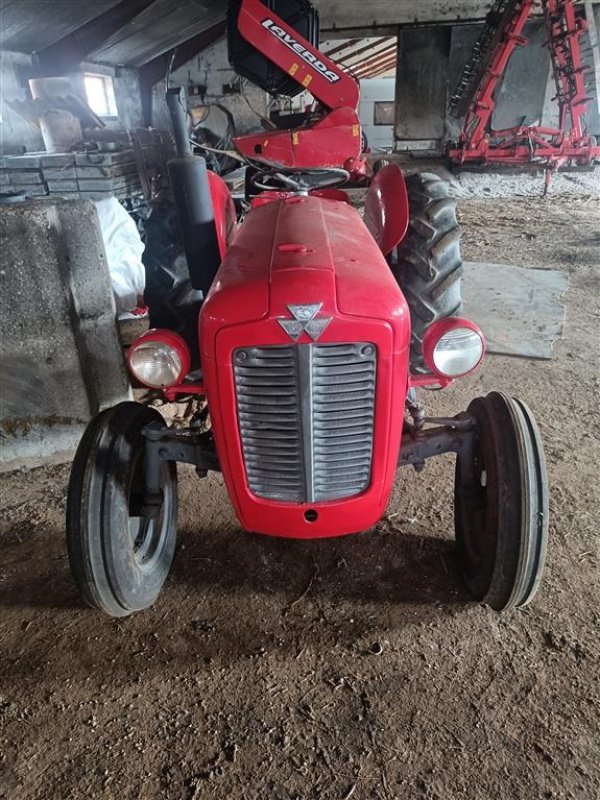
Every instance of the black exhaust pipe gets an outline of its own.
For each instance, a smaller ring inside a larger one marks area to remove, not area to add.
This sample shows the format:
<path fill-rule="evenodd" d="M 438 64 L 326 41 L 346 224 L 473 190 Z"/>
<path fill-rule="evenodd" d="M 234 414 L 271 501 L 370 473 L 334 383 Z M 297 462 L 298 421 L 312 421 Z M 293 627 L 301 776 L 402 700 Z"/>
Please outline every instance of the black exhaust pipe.
<path fill-rule="evenodd" d="M 180 87 L 168 88 L 166 99 L 171 118 L 176 147 L 177 157 L 169 162 L 168 166 L 179 223 L 180 232 L 193 288 L 202 291 L 204 298 L 208 293 L 220 264 L 221 259 L 205 159 L 193 155 L 189 139 L 187 120 L 187 106 L 184 89 Z"/>

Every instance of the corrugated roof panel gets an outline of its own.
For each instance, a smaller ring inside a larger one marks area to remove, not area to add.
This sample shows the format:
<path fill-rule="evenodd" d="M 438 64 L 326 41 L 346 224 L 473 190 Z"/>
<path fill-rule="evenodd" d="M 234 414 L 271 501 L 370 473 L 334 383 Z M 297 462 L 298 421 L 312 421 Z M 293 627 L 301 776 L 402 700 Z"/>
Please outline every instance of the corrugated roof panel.
<path fill-rule="evenodd" d="M 39 51 L 52 44 L 118 4 L 120 0 L 3 0 L 0 4 L 0 45 L 2 49 L 28 53 Z"/>

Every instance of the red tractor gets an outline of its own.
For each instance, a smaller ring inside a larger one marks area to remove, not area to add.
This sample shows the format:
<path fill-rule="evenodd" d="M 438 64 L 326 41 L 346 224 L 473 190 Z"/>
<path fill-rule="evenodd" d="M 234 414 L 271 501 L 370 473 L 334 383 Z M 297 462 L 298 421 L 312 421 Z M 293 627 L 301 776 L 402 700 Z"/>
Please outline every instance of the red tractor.
<path fill-rule="evenodd" d="M 205 400 L 186 430 L 169 427 L 156 409 L 130 401 L 104 411 L 90 423 L 74 459 L 68 499 L 68 550 L 73 575 L 86 602 L 119 617 L 151 606 L 167 577 L 175 549 L 177 522 L 177 461 L 194 464 L 200 477 L 220 470 L 241 526 L 248 531 L 274 536 L 309 539 L 359 533 L 376 524 L 385 512 L 398 467 L 422 468 L 428 458 L 450 452 L 456 454 L 455 523 L 458 565 L 471 596 L 499 610 L 525 606 L 536 593 L 544 566 L 548 526 L 548 495 L 542 443 L 531 413 L 524 403 L 497 392 L 473 400 L 465 412 L 451 418 L 429 419 L 416 397 L 420 387 L 443 388 L 479 367 L 486 351 L 483 335 L 475 324 L 461 317 L 459 232 L 454 204 L 443 181 L 428 173 L 404 178 L 398 166 L 388 165 L 372 176 L 362 157 L 357 82 L 317 50 L 318 17 L 306 0 L 237 0 L 230 10 L 229 48 L 235 69 L 270 91 L 292 93 L 307 86 L 318 102 L 298 125 L 238 139 L 235 145 L 248 161 L 247 197 L 250 208 L 238 224 L 226 184 L 189 151 L 180 94 L 170 98 L 180 157 L 171 162 L 171 175 L 193 287 L 204 297 L 192 341 L 172 330 L 150 330 L 131 345 L 128 358 L 132 375 L 142 385 L 161 390 L 168 400 L 192 396 Z M 369 184 L 363 220 L 340 187 L 352 177 Z"/>

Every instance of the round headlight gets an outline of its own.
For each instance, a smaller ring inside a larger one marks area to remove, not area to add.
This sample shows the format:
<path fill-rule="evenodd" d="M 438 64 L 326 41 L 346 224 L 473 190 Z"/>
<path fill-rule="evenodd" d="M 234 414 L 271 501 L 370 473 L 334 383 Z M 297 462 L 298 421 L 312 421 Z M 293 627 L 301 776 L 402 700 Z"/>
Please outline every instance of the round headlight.
<path fill-rule="evenodd" d="M 459 318 L 451 318 L 434 323 L 427 332 L 424 344 L 424 351 L 426 362 L 433 372 L 449 378 L 454 378 L 463 376 L 474 370 L 480 363 L 485 352 L 485 341 L 481 330 L 472 322 Z"/>
<path fill-rule="evenodd" d="M 152 330 L 135 340 L 130 347 L 128 359 L 130 369 L 135 378 L 143 384 L 152 388 L 165 388 L 180 383 L 188 372 L 190 365 L 190 357 L 188 348 L 182 337 L 170 331 Z"/>

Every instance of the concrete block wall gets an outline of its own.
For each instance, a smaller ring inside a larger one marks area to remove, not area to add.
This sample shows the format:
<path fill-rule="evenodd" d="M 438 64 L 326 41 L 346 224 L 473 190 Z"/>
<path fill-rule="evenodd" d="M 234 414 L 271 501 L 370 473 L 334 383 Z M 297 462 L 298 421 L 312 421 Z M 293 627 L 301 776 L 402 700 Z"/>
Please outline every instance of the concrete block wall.
<path fill-rule="evenodd" d="M 104 249 L 95 208 L 90 201 L 37 200 L 0 207 L 0 469 L 34 464 L 48 458 L 66 458 L 72 453 L 87 422 L 102 409 L 129 398 L 131 393 L 116 325 L 116 314 Z"/>

